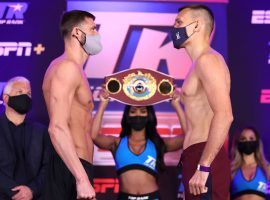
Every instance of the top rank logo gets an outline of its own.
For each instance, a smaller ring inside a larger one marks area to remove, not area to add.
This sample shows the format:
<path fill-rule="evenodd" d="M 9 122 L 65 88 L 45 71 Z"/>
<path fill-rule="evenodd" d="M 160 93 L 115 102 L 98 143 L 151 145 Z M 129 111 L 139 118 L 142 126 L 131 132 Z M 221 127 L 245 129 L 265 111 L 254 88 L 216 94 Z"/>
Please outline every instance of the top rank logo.
<path fill-rule="evenodd" d="M 22 25 L 24 22 L 24 14 L 27 10 L 28 6 L 28 4 L 24 2 L 0 2 L 0 26 L 1 24 L 5 24 Z"/>

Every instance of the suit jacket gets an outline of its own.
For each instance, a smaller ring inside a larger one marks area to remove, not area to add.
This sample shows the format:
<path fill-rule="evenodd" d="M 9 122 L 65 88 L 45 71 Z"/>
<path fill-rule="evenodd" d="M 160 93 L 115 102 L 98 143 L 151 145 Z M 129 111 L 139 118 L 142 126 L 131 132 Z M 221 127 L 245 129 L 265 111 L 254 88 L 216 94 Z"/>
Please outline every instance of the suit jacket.
<path fill-rule="evenodd" d="M 41 199 L 41 192 L 43 185 L 46 171 L 50 157 L 51 153 L 51 146 L 47 128 L 37 123 L 30 123 L 26 121 L 25 128 L 25 161 L 27 172 L 30 182 L 26 184 L 33 192 L 34 199 Z M 16 158 L 15 153 L 14 146 L 6 115 L 2 114 L 0 117 L 0 199 L 10 199 L 15 193 L 10 190 L 13 188 L 19 185 L 13 180 L 13 176 L 16 164 Z"/>
<path fill-rule="evenodd" d="M 4 108 L 3 104 L 0 104 L 0 114 L 1 116 L 4 112 L 5 106 Z"/>

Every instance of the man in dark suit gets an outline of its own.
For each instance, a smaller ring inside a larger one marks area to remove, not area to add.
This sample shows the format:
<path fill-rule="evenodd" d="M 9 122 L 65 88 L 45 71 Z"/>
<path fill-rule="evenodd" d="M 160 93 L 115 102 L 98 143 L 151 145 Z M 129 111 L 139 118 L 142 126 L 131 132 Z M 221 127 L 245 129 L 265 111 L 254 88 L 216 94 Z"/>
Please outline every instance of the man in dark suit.
<path fill-rule="evenodd" d="M 41 194 L 45 173 L 50 156 L 50 142 L 47 128 L 37 123 L 30 123 L 25 120 L 26 114 L 31 108 L 32 101 L 30 83 L 25 77 L 16 77 L 8 81 L 3 91 L 3 99 L 5 107 L 5 111 L 0 117 L 0 199 L 3 200 L 9 199 L 16 200 L 21 200 L 42 199 Z"/>
<path fill-rule="evenodd" d="M 1 103 L 0 101 L 0 116 L 4 111 L 4 107 Z"/>

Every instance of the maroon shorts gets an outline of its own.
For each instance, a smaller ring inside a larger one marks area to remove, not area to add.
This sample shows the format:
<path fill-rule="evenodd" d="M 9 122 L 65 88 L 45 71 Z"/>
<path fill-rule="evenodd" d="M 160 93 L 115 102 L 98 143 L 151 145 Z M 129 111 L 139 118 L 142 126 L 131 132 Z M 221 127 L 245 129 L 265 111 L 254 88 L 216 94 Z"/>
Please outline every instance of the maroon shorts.
<path fill-rule="evenodd" d="M 208 179 L 206 183 L 206 187 L 208 187 L 208 192 L 200 195 L 195 196 L 190 194 L 189 187 L 189 181 L 192 177 L 196 171 L 196 169 L 200 159 L 206 143 L 200 143 L 192 145 L 183 151 L 181 158 L 182 162 L 182 167 L 183 181 L 185 192 L 185 200 L 229 200 L 230 178 L 230 165 L 229 161 L 228 156 L 224 147 L 221 149 L 214 160 L 211 165 L 211 170 Z"/>

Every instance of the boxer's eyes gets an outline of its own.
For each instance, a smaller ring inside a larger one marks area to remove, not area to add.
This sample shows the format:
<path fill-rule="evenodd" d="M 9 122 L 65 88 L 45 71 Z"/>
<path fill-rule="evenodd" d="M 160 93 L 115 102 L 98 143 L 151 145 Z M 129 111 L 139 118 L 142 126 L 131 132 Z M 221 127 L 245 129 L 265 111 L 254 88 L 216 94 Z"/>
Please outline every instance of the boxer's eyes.
<path fill-rule="evenodd" d="M 93 31 L 97 30 L 96 29 L 96 26 L 95 26 L 90 29 Z"/>
<path fill-rule="evenodd" d="M 175 22 L 175 26 L 176 25 L 180 26 L 183 22 L 180 20 L 176 20 Z"/>

